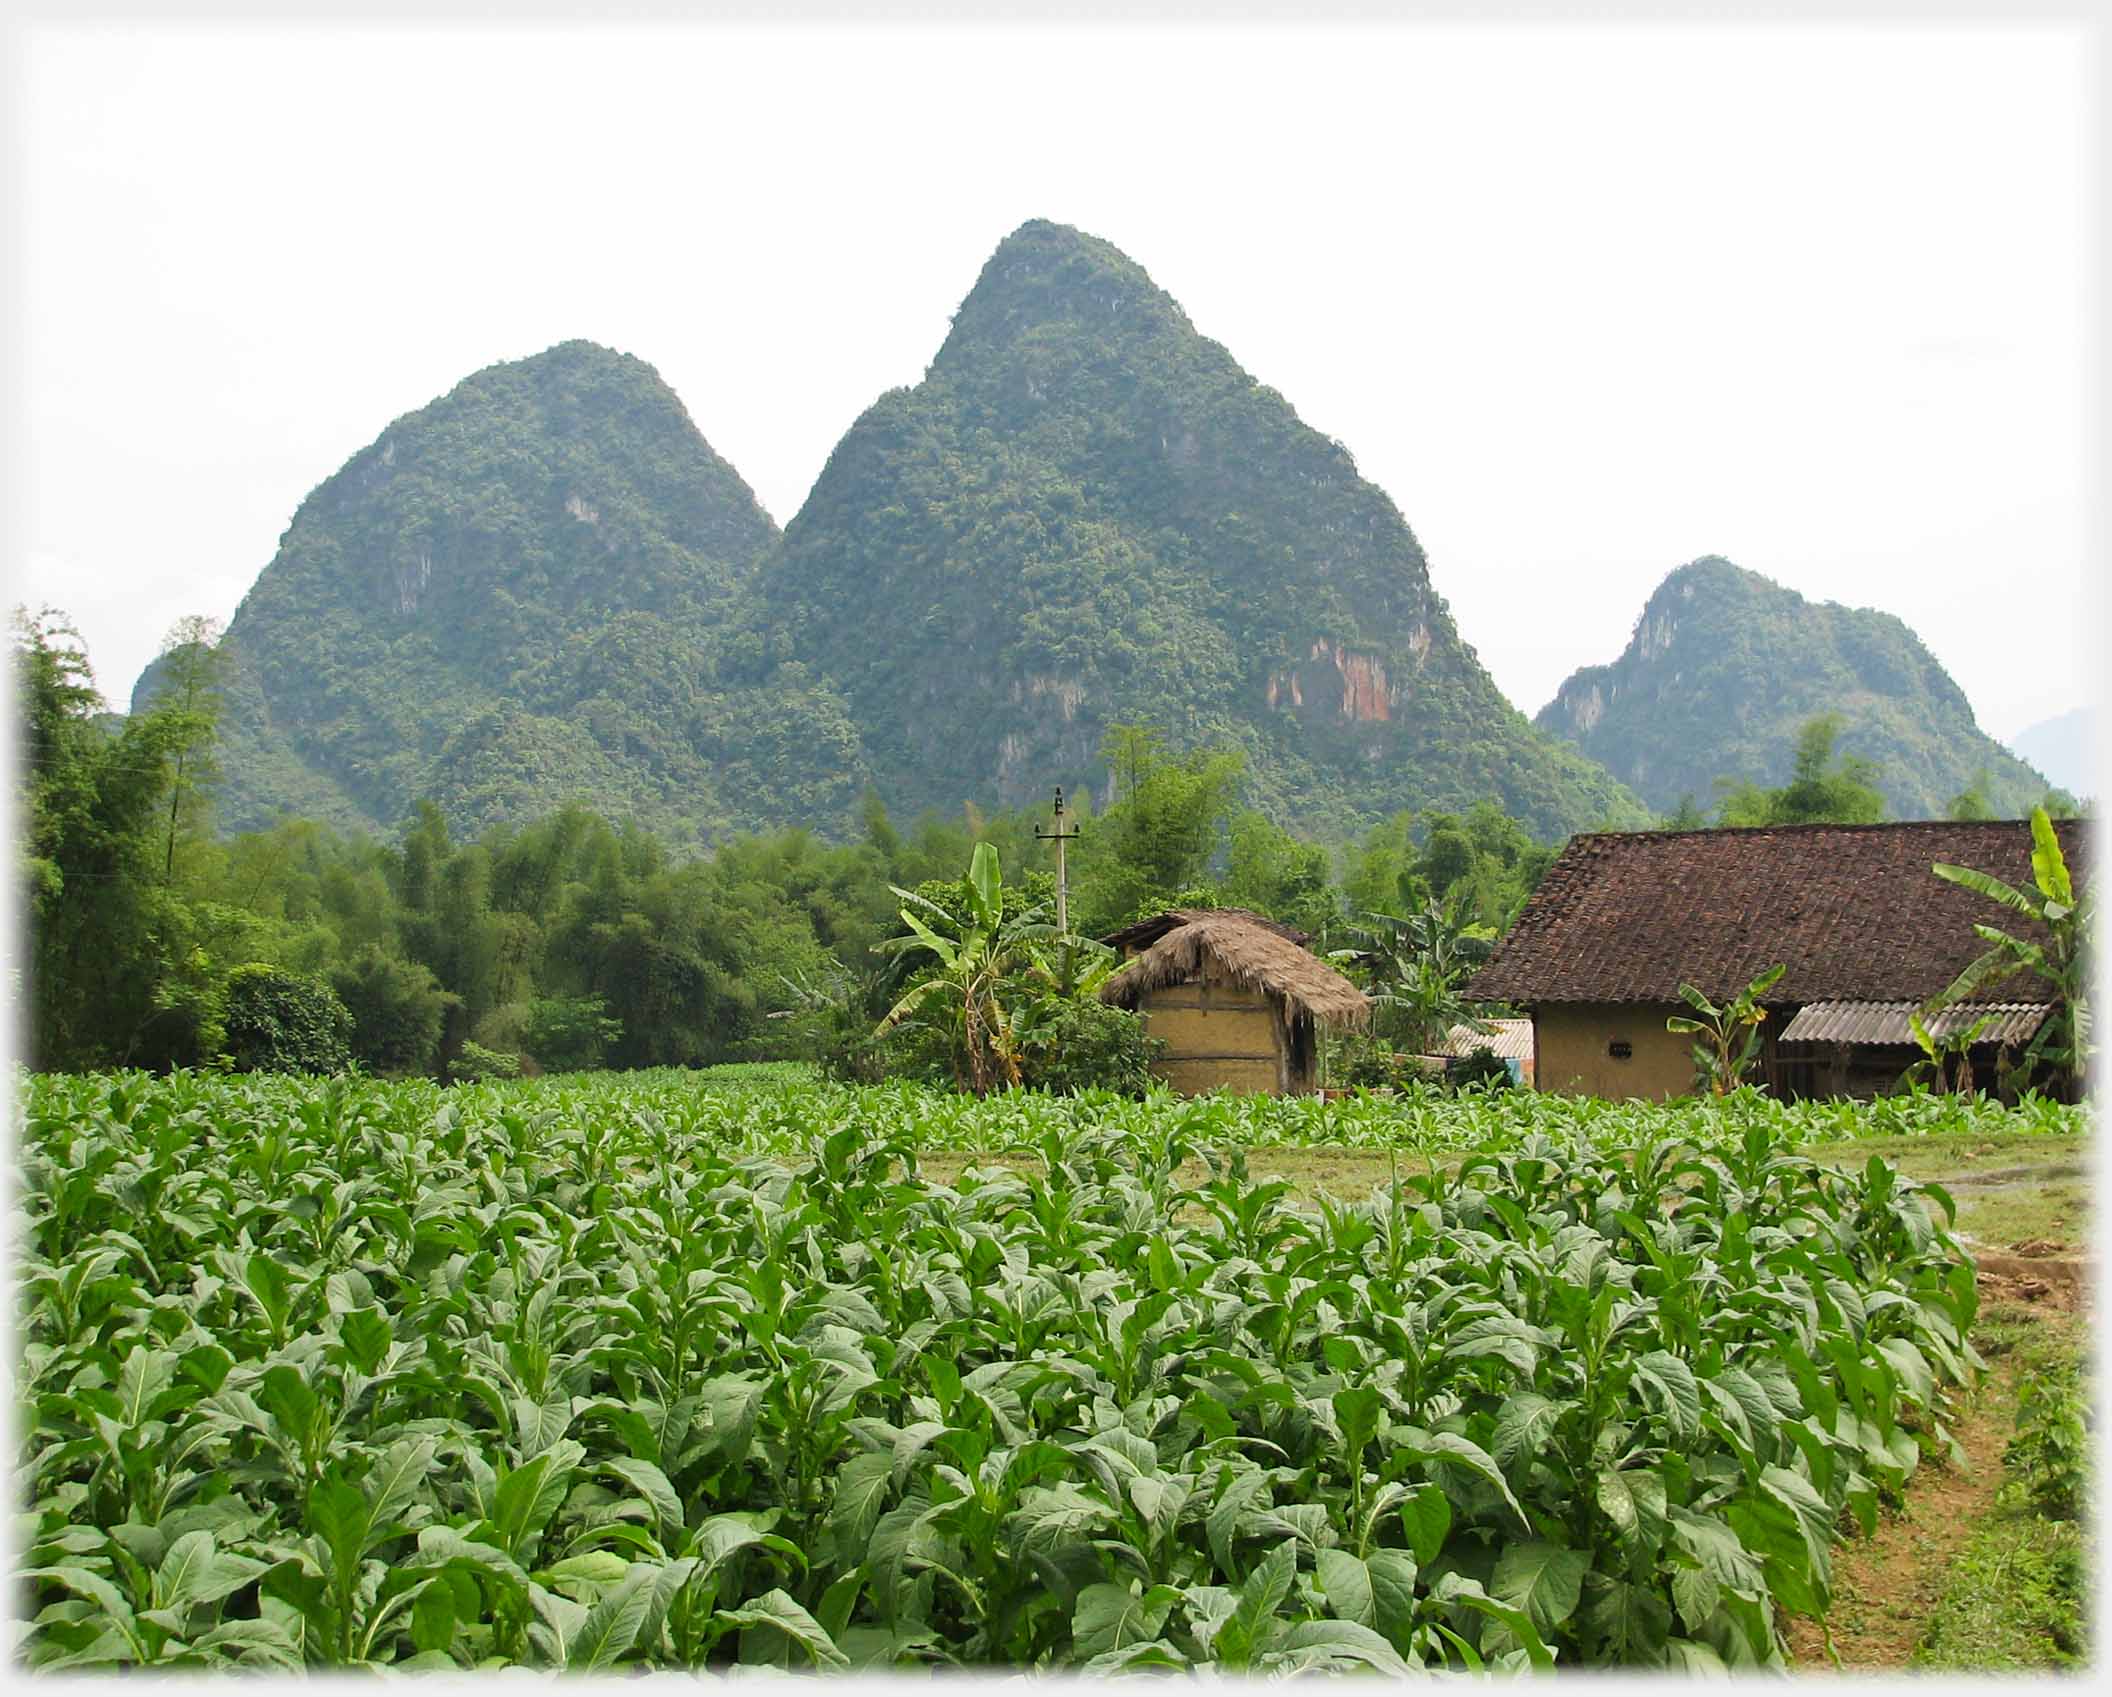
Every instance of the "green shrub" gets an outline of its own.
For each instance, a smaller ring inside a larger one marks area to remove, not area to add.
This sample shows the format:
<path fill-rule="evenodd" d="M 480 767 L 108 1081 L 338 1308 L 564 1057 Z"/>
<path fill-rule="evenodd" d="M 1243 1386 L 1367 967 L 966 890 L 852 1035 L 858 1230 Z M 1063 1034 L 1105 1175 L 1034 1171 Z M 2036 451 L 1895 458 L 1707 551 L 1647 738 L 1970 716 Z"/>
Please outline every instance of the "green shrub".
<path fill-rule="evenodd" d="M 521 1059 L 517 1056 L 488 1049 L 471 1040 L 465 1040 L 458 1055 L 451 1064 L 450 1070 L 458 1081 L 516 1078 L 521 1074 Z"/>
<path fill-rule="evenodd" d="M 329 984 L 260 962 L 236 967 L 226 978 L 222 1019 L 227 1053 L 235 1070 L 325 1073 L 340 1071 L 351 1061 L 352 1016 Z"/>
<path fill-rule="evenodd" d="M 604 998 L 594 996 L 570 998 L 541 998 L 528 1003 L 521 1035 L 524 1049 L 545 1072 L 589 1071 L 600 1067 L 608 1047 L 622 1038 L 622 1022 L 606 1017 Z"/>
<path fill-rule="evenodd" d="M 439 1049 L 449 1008 L 460 999 L 441 988 L 428 966 L 391 956 L 377 945 L 371 945 L 356 958 L 332 972 L 331 985 L 352 1016 L 350 1047 L 352 1056 L 375 1073 L 399 1076 L 430 1072 Z"/>
<path fill-rule="evenodd" d="M 1165 1044 L 1146 1035 L 1139 1015 L 1089 998 L 1066 998 L 1050 996 L 1019 1010 L 1015 1023 L 1023 1085 L 1061 1093 L 1100 1088 L 1134 1096 L 1144 1095 L 1155 1081 L 1149 1067 Z"/>
<path fill-rule="evenodd" d="M 2088 1496 L 2091 1444 L 2086 1390 L 2076 1360 L 2069 1356 L 2027 1376 L 2020 1383 L 2017 1432 L 2005 1450 L 2005 1460 L 2027 1500 L 2042 1513 L 2054 1519 L 2077 1519 Z"/>
<path fill-rule="evenodd" d="M 1445 1082 L 1455 1088 L 1476 1085 L 1486 1088 L 1509 1089 L 1514 1083 L 1508 1064 L 1486 1046 L 1478 1046 L 1465 1057 L 1456 1060 L 1446 1069 Z"/>
<path fill-rule="evenodd" d="M 1388 1039 L 1370 1032 L 1347 1032 L 1328 1038 L 1325 1079 L 1330 1088 L 1394 1089 L 1428 1080 L 1432 1063 L 1425 1063 L 1421 1057 L 1398 1054 Z"/>

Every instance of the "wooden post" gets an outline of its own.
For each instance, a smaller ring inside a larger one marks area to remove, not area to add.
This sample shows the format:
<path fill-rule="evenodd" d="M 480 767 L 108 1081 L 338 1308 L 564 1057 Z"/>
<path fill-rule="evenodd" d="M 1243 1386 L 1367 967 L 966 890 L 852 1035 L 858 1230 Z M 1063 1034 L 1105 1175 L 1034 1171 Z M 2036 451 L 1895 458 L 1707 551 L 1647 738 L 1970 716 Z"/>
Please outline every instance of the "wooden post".
<path fill-rule="evenodd" d="M 1054 841 L 1057 873 L 1057 921 L 1060 939 L 1068 937 L 1067 892 L 1067 879 L 1065 849 L 1066 842 L 1078 834 L 1076 828 L 1066 831 L 1064 827 L 1064 804 L 1060 786 L 1055 790 L 1053 830 L 1045 831 L 1037 828 L 1035 834 L 1038 839 Z"/>

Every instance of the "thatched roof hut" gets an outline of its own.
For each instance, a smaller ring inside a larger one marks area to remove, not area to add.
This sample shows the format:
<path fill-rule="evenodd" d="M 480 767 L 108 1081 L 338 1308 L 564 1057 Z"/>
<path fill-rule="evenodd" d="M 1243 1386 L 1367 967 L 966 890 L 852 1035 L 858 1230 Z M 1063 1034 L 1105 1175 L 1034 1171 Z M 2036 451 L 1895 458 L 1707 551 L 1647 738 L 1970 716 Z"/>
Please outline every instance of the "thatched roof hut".
<path fill-rule="evenodd" d="M 1190 1095 L 1215 1088 L 1274 1093 L 1308 1093 L 1316 1088 L 1316 1026 L 1356 1027 L 1368 1023 L 1372 1003 L 1352 983 L 1301 946 L 1304 934 L 1241 910 L 1175 910 L 1105 939 L 1132 956 L 1098 991 L 1101 1001 L 1140 1012 L 1150 1033 L 1168 1045 L 1156 1068 L 1174 1088 Z"/>

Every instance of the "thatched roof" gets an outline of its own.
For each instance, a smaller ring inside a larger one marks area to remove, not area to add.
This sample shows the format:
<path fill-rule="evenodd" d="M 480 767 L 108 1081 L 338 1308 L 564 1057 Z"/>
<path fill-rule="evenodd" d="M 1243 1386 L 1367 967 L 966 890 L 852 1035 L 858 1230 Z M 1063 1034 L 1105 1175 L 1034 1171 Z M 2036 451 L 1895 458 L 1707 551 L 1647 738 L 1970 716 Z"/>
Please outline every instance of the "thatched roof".
<path fill-rule="evenodd" d="M 1200 974 L 1206 961 L 1231 982 L 1283 998 L 1292 1011 L 1331 1025 L 1359 1027 L 1368 1021 L 1372 1003 L 1349 980 L 1283 934 L 1284 928 L 1239 910 L 1184 910 L 1175 923 L 1101 986 L 1098 998 L 1111 1005 L 1132 1008 L 1150 991 L 1192 980 Z"/>
<path fill-rule="evenodd" d="M 1104 937 L 1102 941 L 1119 952 L 1131 949 L 1142 950 L 1156 943 L 1177 927 L 1207 918 L 1237 920 L 1274 934 L 1302 947 L 1311 941 L 1308 933 L 1244 909 L 1234 908 L 1212 909 L 1185 908 L 1166 911 L 1136 922 Z"/>

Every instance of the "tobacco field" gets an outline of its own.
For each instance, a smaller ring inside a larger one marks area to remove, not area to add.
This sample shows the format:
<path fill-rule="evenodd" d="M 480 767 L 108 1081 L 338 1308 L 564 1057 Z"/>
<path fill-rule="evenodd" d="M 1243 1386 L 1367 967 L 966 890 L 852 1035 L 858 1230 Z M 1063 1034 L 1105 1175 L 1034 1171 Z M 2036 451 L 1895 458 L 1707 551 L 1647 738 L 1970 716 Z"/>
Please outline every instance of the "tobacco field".
<path fill-rule="evenodd" d="M 1196 1665 L 1258 1671 L 1638 1665 L 1689 1671 L 1781 1666 L 1784 1621 L 1827 1611 L 1835 1550 L 1948 1444 L 1948 1393 L 1973 1375 L 1974 1271 L 1948 1229 L 1950 1198 L 1875 1159 L 1840 1172 L 1804 1153 L 1851 1110 L 1737 1098 L 1654 1108 L 1514 1093 L 1316 1101 L 948 1097 L 909 1088 L 847 1089 L 764 1069 L 583 1077 L 475 1086 L 134 1074 L 19 1080 L 16 1655 L 34 1668 L 540 1668 Z M 1316 1142 L 1402 1151 L 1397 1177 L 1368 1196 L 1306 1203 L 1247 1169 L 1254 1148 Z M 2075 1134 L 2079 1109 L 1970 1107 L 1926 1096 L 1852 1110 L 1865 1136 L 1955 1130 L 1976 1116 Z M 919 1171 L 940 1150 L 987 1156 L 941 1184 Z"/>

